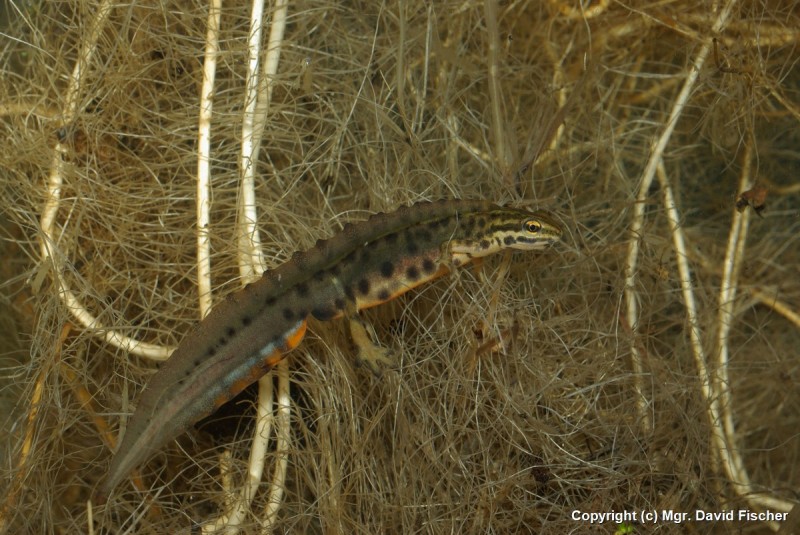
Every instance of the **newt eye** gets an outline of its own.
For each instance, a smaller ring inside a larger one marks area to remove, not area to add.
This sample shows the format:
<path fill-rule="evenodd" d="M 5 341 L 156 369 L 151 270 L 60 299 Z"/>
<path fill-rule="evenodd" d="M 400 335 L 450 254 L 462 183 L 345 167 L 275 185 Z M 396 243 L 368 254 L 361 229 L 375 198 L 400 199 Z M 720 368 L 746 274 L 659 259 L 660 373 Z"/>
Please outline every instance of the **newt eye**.
<path fill-rule="evenodd" d="M 524 222 L 523 226 L 526 232 L 533 234 L 539 233 L 542 228 L 542 226 L 540 222 L 531 219 Z"/>

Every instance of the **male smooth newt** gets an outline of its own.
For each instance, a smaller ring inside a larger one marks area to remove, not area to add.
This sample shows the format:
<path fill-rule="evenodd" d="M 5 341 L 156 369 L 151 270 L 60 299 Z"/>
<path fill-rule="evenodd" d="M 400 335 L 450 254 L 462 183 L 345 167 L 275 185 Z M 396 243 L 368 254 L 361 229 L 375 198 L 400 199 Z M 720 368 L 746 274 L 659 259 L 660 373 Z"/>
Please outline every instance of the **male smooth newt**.
<path fill-rule="evenodd" d="M 304 338 L 308 316 L 324 321 L 344 316 L 356 321 L 355 312 L 384 303 L 417 286 L 482 257 L 507 249 L 538 250 L 559 240 L 563 231 L 548 213 L 500 207 L 487 202 L 454 200 L 429 203 L 425 202 L 372 216 L 366 221 L 345 225 L 340 233 L 327 240 L 320 240 L 308 251 L 297 253 L 283 265 L 264 273 L 259 280 L 228 296 L 188 333 L 165 364 L 149 379 L 106 476 L 95 496 L 102 503 L 127 474 L 194 423 L 228 401 L 267 372 Z M 370 341 L 361 322 L 350 321 L 351 333 L 363 359 L 375 373 L 390 361 L 384 352 Z"/>

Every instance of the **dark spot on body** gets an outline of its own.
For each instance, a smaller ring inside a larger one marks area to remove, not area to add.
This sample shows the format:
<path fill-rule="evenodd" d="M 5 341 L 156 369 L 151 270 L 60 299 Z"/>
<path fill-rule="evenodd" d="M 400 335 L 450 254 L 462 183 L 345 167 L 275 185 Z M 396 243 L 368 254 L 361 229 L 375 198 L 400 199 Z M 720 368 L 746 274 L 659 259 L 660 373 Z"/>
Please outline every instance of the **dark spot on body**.
<path fill-rule="evenodd" d="M 332 319 L 336 314 L 336 310 L 330 307 L 325 306 L 325 307 L 316 308 L 312 310 L 312 315 L 317 319 L 321 321 L 326 321 Z"/>
<path fill-rule="evenodd" d="M 284 319 L 288 320 L 292 320 L 294 317 L 294 312 L 289 308 L 284 308 L 282 312 Z"/>
<path fill-rule="evenodd" d="M 227 338 L 223 336 L 222 338 L 221 336 L 218 342 L 218 346 L 223 346 L 227 344 L 228 340 Z"/>
<path fill-rule="evenodd" d="M 346 305 L 345 300 L 341 298 L 336 298 L 334 301 L 334 305 L 337 310 L 337 311 L 342 310 L 344 310 Z"/>
<path fill-rule="evenodd" d="M 207 355 L 210 357 L 214 357 L 212 356 L 216 355 L 216 348 L 212 347 L 207 351 Z"/>
<path fill-rule="evenodd" d="M 270 307 L 274 305 L 276 301 L 277 300 L 275 296 L 270 296 L 266 298 L 265 303 L 266 306 Z"/>
<path fill-rule="evenodd" d="M 250 325 L 252 321 L 252 319 L 248 316 L 244 316 L 241 318 L 241 322 L 244 327 L 246 327 Z"/>
<path fill-rule="evenodd" d="M 515 243 L 516 239 L 514 236 L 510 235 L 504 237 L 503 242 L 506 246 L 509 246 Z"/>
<path fill-rule="evenodd" d="M 419 269 L 416 266 L 412 265 L 413 266 L 409 266 L 406 270 L 406 278 L 413 282 L 419 279 L 420 275 Z"/>
<path fill-rule="evenodd" d="M 486 225 L 486 219 L 482 217 L 478 218 L 476 223 L 479 228 L 484 228 Z"/>
<path fill-rule="evenodd" d="M 226 331 L 226 333 L 229 338 L 234 336 L 236 333 L 236 329 L 232 327 L 228 327 Z"/>
<path fill-rule="evenodd" d="M 419 249 L 419 247 L 417 243 L 410 239 L 407 241 L 406 248 L 406 252 L 410 255 L 414 255 L 418 253 Z"/>
<path fill-rule="evenodd" d="M 483 249 L 487 249 L 490 247 L 491 243 L 488 239 L 482 239 L 480 242 L 480 248 Z"/>
<path fill-rule="evenodd" d="M 422 229 L 417 232 L 417 239 L 421 241 L 426 243 L 432 241 L 432 233 L 424 229 Z"/>
<path fill-rule="evenodd" d="M 371 255 L 370 249 L 364 247 L 361 251 L 360 262 L 365 263 L 369 262 Z"/>
<path fill-rule="evenodd" d="M 424 273 L 429 274 L 433 273 L 436 269 L 436 265 L 433 260 L 429 258 L 425 258 L 422 264 L 422 268 Z"/>
<path fill-rule="evenodd" d="M 370 288 L 370 283 L 368 279 L 364 278 L 363 278 L 359 280 L 358 285 L 358 290 L 360 294 L 365 295 L 369 294 Z"/>
<path fill-rule="evenodd" d="M 307 296 L 309 292 L 309 288 L 307 284 L 305 283 L 300 283 L 296 285 L 296 291 L 299 297 L 305 297 Z"/>
<path fill-rule="evenodd" d="M 379 301 L 387 301 L 390 299 L 391 295 L 388 289 L 384 288 L 379 291 L 377 296 Z"/>
<path fill-rule="evenodd" d="M 394 266 L 392 262 L 387 260 L 381 264 L 380 269 L 381 275 L 385 278 L 389 278 L 393 275 L 394 271 Z"/>
<path fill-rule="evenodd" d="M 395 232 L 396 233 L 391 233 L 385 236 L 385 240 L 388 244 L 392 244 L 396 242 L 398 239 L 399 235 Z"/>

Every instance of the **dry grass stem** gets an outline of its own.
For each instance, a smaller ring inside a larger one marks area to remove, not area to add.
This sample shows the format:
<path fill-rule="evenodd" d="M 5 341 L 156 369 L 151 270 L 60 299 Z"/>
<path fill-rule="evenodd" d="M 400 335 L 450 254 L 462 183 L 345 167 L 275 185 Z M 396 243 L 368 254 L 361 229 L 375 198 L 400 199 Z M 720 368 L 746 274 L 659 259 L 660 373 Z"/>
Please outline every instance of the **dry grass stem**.
<path fill-rule="evenodd" d="M 221 11 L 221 0 L 211 0 L 209 4 L 205 51 L 203 65 L 203 75 L 199 106 L 198 135 L 197 190 L 197 278 L 198 300 L 201 320 L 210 312 L 212 303 L 211 284 L 211 258 L 209 226 L 210 222 L 211 196 L 211 129 L 217 60 L 219 53 L 219 38 Z"/>

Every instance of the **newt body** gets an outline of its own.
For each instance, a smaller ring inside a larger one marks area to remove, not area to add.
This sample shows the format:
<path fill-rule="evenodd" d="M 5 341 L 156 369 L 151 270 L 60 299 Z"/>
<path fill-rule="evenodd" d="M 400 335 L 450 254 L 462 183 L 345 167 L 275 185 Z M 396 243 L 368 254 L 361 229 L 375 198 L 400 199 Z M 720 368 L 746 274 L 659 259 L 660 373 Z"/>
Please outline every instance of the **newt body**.
<path fill-rule="evenodd" d="M 507 248 L 526 250 L 538 249 L 560 240 L 561 228 L 548 214 L 501 207 L 482 201 L 443 201 L 431 203 L 420 203 L 389 213 L 374 215 L 365 221 L 345 225 L 341 232 L 329 239 L 319 241 L 308 251 L 295 254 L 290 260 L 220 302 L 205 319 L 196 325 L 184 338 L 170 358 L 148 382 L 96 497 L 102 502 L 127 474 L 198 420 L 208 415 L 266 373 L 304 338 L 308 316 L 324 321 L 344 316 L 352 317 L 356 311 L 379 305 L 473 260 Z M 377 347 L 363 347 L 371 344 L 359 323 L 351 322 L 353 337 L 362 348 L 374 371 L 383 358 Z"/>

